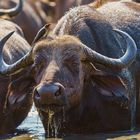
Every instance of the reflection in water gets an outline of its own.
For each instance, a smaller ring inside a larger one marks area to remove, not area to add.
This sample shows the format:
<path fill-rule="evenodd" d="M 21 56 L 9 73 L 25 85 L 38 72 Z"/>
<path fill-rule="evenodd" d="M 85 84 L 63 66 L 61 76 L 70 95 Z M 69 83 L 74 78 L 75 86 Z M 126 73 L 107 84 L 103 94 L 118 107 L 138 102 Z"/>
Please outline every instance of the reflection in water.
<path fill-rule="evenodd" d="M 50 138 L 45 139 L 43 126 L 38 116 L 38 114 L 35 108 L 33 107 L 29 114 L 27 118 L 22 124 L 16 132 L 17 133 L 7 135 L 5 136 L 0 137 L 0 140 L 140 140 L 140 130 L 130 131 L 124 131 L 107 134 L 99 133 L 101 134 L 91 135 L 78 135 L 72 134 L 67 135 L 63 138 Z M 53 125 L 55 125 L 57 123 L 55 122 Z M 57 133 L 57 130 L 55 130 L 56 132 L 54 133 Z M 56 126 L 52 126 L 54 127 Z M 55 137 L 55 135 L 53 136 Z"/>
<path fill-rule="evenodd" d="M 30 139 L 36 139 L 36 140 L 40 138 L 40 139 L 43 138 L 44 138 L 44 132 L 45 134 L 43 127 L 43 126 L 40 119 L 37 111 L 35 107 L 33 106 L 31 110 L 28 115 L 27 119 L 17 128 L 21 129 L 28 130 L 29 135 L 28 133 L 29 137 L 30 135 Z M 27 137 L 27 135 L 23 135 L 26 137 Z"/>

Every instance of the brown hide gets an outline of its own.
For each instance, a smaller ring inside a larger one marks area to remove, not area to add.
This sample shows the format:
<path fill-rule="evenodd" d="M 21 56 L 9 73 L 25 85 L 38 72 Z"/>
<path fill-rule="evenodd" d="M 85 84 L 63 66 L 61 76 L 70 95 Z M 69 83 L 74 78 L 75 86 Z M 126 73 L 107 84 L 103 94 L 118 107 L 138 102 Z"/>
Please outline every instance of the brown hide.
<path fill-rule="evenodd" d="M 79 84 L 75 83 L 76 80 L 73 80 L 71 88 L 76 86 L 82 88 L 82 93 L 81 91 L 73 93 L 71 97 L 72 101 L 77 103 L 73 104 L 70 104 L 71 109 L 65 111 L 66 118 L 66 122 L 62 122 L 62 129 L 59 131 L 65 132 L 86 133 L 103 132 L 108 131 L 130 129 L 131 123 L 131 113 L 130 108 L 132 100 L 135 102 L 134 95 L 135 97 L 135 79 L 133 73 L 129 68 L 119 71 L 115 69 L 112 70 L 108 68 L 104 67 L 93 62 L 93 66 L 94 64 L 101 72 L 100 74 L 96 68 L 92 69 L 82 67 L 83 73 L 77 73 L 74 78 L 69 71 L 75 70 L 74 68 L 77 66 L 80 70 L 79 63 L 75 66 L 73 66 L 72 59 L 76 56 L 72 54 L 74 45 L 76 49 L 77 42 L 71 38 L 64 35 L 69 34 L 78 37 L 89 47 L 103 54 L 109 55 L 113 58 L 121 53 L 122 49 L 125 45 L 120 36 L 116 38 L 112 32 L 112 28 L 109 28 L 110 23 L 104 19 L 104 14 L 100 15 L 100 11 L 91 10 L 88 14 L 88 10 L 84 10 L 83 6 L 78 12 L 78 8 L 70 11 L 70 12 L 60 19 L 54 30 L 53 34 L 50 38 L 50 40 L 42 37 L 41 41 L 36 44 L 38 51 L 37 55 L 38 57 L 43 55 L 43 59 L 42 64 L 46 59 L 45 67 L 44 71 L 42 71 L 38 81 L 39 87 L 44 82 L 43 88 L 48 86 L 49 79 L 52 83 L 59 82 L 66 87 L 65 83 L 70 83 L 66 85 L 71 85 L 69 76 L 73 79 L 77 77 L 82 81 L 83 79 L 83 87 Z M 37 105 L 43 124 L 47 135 L 47 128 L 48 118 L 46 109 L 42 109 L 45 105 L 45 100 L 42 101 L 42 107 Z M 68 45 L 71 51 L 65 56 L 72 56 L 68 62 L 69 63 L 68 68 L 65 65 L 62 58 L 66 58 L 61 53 L 64 48 L 64 44 L 66 49 Z M 62 112 L 56 114 L 55 118 L 62 116 Z M 137 16 L 133 18 L 135 21 L 139 20 Z M 118 40 L 121 45 L 117 45 L 116 39 Z M 83 94 L 82 95 L 82 99 L 80 98 L 79 93 Z M 91 76 L 90 70 L 94 70 Z M 41 88 L 37 91 L 44 91 Z M 112 20 L 117 22 L 112 16 Z M 124 21 L 122 19 L 123 24 L 126 26 Z M 135 23 L 139 25 L 139 21 Z M 56 48 L 60 48 L 53 52 Z M 82 100 L 77 100 L 77 97 Z M 134 13 L 130 10 L 131 14 Z M 133 30 L 130 32 L 135 33 Z M 79 54 L 77 51 L 77 57 Z M 113 15 L 111 12 L 110 16 Z M 50 94 L 47 95 L 52 97 Z M 138 32 L 138 29 L 135 31 Z M 138 43 L 138 40 L 135 41 Z M 89 71 L 84 70 L 88 69 Z M 65 42 L 69 42 L 68 44 Z"/>
<path fill-rule="evenodd" d="M 24 71 L 24 76 L 20 76 L 23 74 L 21 73 L 14 76 L 5 78 L 1 78 L 2 83 L 0 83 L 1 90 L 0 93 L 0 101 L 1 99 L 0 108 L 0 124 L 1 122 L 0 129 L 0 134 L 4 134 L 6 133 L 13 132 L 25 118 L 27 115 L 32 105 L 32 96 L 30 93 L 31 89 L 29 88 L 32 87 L 33 79 L 29 77 L 26 78 L 26 74 L 25 76 L 26 71 Z"/>
<path fill-rule="evenodd" d="M 36 37 L 32 51 L 27 55 L 26 59 L 21 59 L 21 63 L 19 63 L 18 67 L 23 68 L 28 60 L 34 71 L 33 76 L 35 80 L 35 86 L 33 92 L 34 93 L 33 98 L 44 126 L 46 134 L 49 125 L 55 126 L 54 120 L 51 121 L 49 114 L 55 121 L 59 120 L 62 125 L 60 131 L 66 132 L 85 133 L 89 133 L 128 129 L 130 128 L 130 121 L 132 117 L 130 107 L 135 107 L 130 103 L 136 100 L 134 99 L 135 93 L 135 76 L 132 70 L 126 65 L 122 68 L 115 67 L 118 63 L 121 65 L 123 54 L 129 54 L 126 60 L 130 58 L 134 55 L 132 62 L 135 63 L 136 49 L 134 54 L 131 48 L 136 48 L 135 42 L 127 34 L 127 39 L 117 34 L 113 29 L 111 23 L 107 21 L 103 14 L 91 8 L 91 6 L 81 6 L 83 7 L 74 8 L 59 21 L 51 36 L 41 35 L 44 37 Z M 26 78 L 22 78 L 27 82 L 27 87 L 22 85 L 20 86 L 15 80 L 9 87 L 8 96 L 9 94 L 8 102 L 11 107 L 25 96 L 18 97 L 17 90 L 23 94 L 18 87 L 16 92 L 14 87 L 17 86 L 24 90 L 25 89 L 32 85 L 28 83 Z M 114 58 L 108 61 L 107 57 Z M 22 80 L 19 77 L 19 80 L 22 84 Z M 126 45 L 128 50 L 124 53 L 126 49 Z M 100 52 L 97 58 L 97 52 Z M 131 43 L 132 47 L 128 47 Z M 119 61 L 112 61 L 117 59 Z M 115 62 L 117 63 L 111 63 L 111 61 Z M 39 32 L 42 33 L 43 29 Z M 62 118 L 65 116 L 66 119 Z M 98 57 L 100 61 L 97 60 Z M 128 61 L 123 61 L 127 63 Z"/>

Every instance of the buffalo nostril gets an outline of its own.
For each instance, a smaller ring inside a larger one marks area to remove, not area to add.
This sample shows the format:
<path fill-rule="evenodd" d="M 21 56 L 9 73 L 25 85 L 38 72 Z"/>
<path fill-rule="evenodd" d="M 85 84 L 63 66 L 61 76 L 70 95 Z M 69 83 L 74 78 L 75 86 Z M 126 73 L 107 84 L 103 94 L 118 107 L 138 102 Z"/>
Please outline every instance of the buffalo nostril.
<path fill-rule="evenodd" d="M 54 96 L 55 97 L 57 97 L 61 95 L 61 89 L 59 85 L 53 84 L 43 84 L 45 85 L 41 85 L 36 88 L 34 92 L 35 92 L 35 97 L 40 100 L 46 102 L 47 100 L 47 102 L 54 99 L 55 100 Z"/>

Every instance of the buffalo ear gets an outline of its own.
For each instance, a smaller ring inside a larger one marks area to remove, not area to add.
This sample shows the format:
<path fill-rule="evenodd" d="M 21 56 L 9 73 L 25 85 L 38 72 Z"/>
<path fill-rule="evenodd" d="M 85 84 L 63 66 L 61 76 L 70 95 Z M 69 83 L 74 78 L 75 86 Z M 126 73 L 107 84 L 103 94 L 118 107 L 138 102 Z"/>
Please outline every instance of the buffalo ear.
<path fill-rule="evenodd" d="M 118 99 L 123 101 L 124 99 L 125 101 L 129 99 L 127 89 L 123 79 L 118 75 L 117 74 L 113 74 L 108 72 L 105 72 L 101 70 L 98 70 L 93 64 L 92 66 L 93 69 L 92 74 L 92 78 L 93 86 L 95 87 L 98 92 L 99 93 L 105 97 L 106 98 L 107 96 L 109 100 L 115 100 L 113 99 L 117 100 Z"/>
<path fill-rule="evenodd" d="M 45 25 L 39 30 L 34 39 L 32 43 L 33 44 L 43 37 L 47 36 L 50 30 L 50 24 L 47 24 Z"/>
<path fill-rule="evenodd" d="M 33 82 L 34 82 L 32 78 L 30 77 L 22 76 L 18 78 L 13 81 L 10 82 L 8 87 L 8 91 L 7 95 L 6 104 L 8 103 L 9 105 L 13 105 L 19 102 L 20 102 L 21 99 L 27 96 L 29 96 L 27 97 L 31 96 L 31 92 L 30 94 L 31 91 L 30 91 L 33 86 Z"/>

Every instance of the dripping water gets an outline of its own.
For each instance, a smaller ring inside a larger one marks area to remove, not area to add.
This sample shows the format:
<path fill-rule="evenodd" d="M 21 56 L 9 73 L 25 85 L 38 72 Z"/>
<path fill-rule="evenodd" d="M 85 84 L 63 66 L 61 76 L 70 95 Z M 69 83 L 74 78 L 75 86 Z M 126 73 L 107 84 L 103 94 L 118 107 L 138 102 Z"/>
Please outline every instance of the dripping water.
<path fill-rule="evenodd" d="M 59 130 L 61 127 L 61 120 L 58 116 L 56 117 L 55 118 L 55 114 L 50 108 L 48 111 L 48 125 L 47 123 L 48 127 L 48 137 L 52 137 L 57 138 Z"/>
<path fill-rule="evenodd" d="M 65 110 L 63 106 L 62 109 L 62 116 L 56 115 L 54 114 L 56 113 L 49 108 L 48 111 L 48 115 L 47 130 L 47 137 L 52 137 L 57 138 L 60 130 L 62 126 L 62 122 L 63 123 L 66 121 L 65 116 Z"/>
<path fill-rule="evenodd" d="M 46 137 L 51 137 L 51 132 L 50 127 L 52 122 L 52 118 L 54 114 L 54 112 L 50 110 L 50 107 L 48 110 L 48 120 L 47 127 L 47 131 L 48 135 L 47 133 L 48 136 Z"/>
<path fill-rule="evenodd" d="M 63 123 L 67 122 L 66 121 L 65 108 L 63 106 L 62 110 L 63 112 L 62 113 L 63 115 L 62 120 L 63 118 Z"/>

